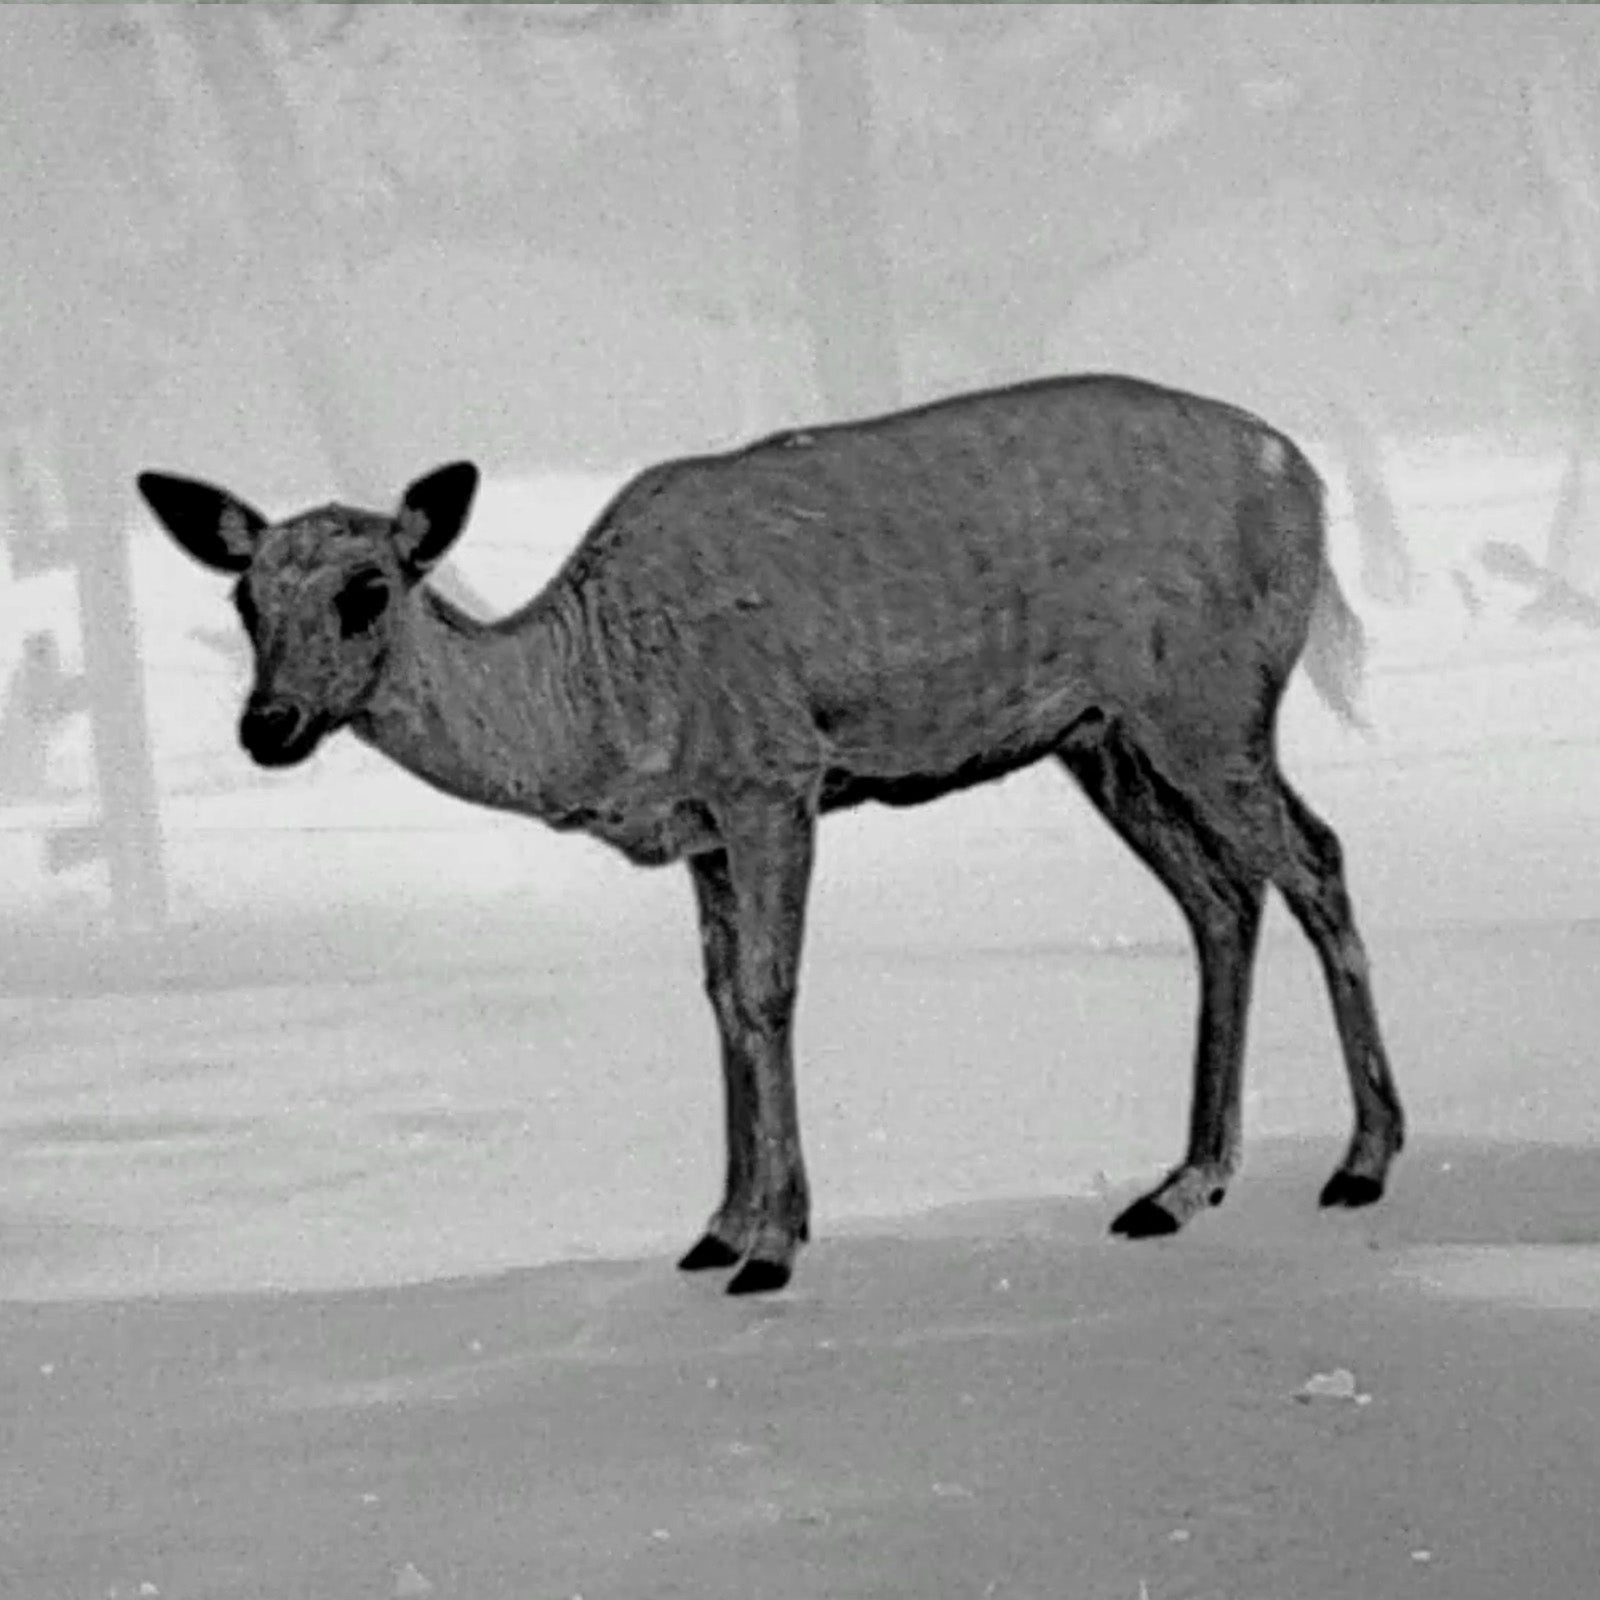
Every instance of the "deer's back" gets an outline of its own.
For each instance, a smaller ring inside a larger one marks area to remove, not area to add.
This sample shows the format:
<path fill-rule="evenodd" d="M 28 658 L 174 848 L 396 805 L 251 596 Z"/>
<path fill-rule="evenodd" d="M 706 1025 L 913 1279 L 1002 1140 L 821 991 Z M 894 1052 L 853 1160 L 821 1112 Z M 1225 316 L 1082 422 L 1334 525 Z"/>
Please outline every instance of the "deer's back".
<path fill-rule="evenodd" d="M 1048 746 L 1090 704 L 1206 719 L 1197 688 L 1225 698 L 1264 667 L 1287 673 L 1302 644 L 1323 555 L 1319 484 L 1301 453 L 1262 421 L 1228 406 L 1124 379 L 1083 377 L 990 392 L 870 421 L 778 436 L 737 452 L 652 468 L 619 497 L 568 566 L 620 672 L 647 661 L 656 694 L 673 692 L 742 723 L 745 743 L 771 738 L 796 748 L 814 733 L 842 768 L 863 773 L 936 772 L 1011 751 L 1019 760 Z"/>

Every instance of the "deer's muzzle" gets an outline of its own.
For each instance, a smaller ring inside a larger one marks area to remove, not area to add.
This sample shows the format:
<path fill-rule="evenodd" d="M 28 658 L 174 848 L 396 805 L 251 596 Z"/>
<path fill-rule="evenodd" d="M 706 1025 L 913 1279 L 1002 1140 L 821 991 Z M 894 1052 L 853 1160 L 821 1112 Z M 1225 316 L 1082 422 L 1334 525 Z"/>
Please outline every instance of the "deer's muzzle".
<path fill-rule="evenodd" d="M 240 722 L 239 737 L 244 750 L 261 766 L 285 766 L 300 761 L 310 754 L 320 740 L 324 730 L 321 720 L 294 703 L 253 693 L 247 703 Z"/>

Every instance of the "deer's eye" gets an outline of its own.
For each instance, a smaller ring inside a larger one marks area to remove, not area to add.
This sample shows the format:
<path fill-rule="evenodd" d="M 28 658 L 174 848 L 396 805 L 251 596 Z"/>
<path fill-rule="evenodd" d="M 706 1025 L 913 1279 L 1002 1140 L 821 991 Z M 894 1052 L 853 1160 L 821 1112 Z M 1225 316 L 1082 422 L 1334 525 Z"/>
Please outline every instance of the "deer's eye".
<path fill-rule="evenodd" d="M 241 622 L 249 633 L 254 634 L 259 619 L 255 603 L 244 583 L 240 582 L 233 591 L 233 601 Z"/>
<path fill-rule="evenodd" d="M 366 633 L 384 612 L 389 600 L 389 586 L 381 573 L 370 571 L 356 574 L 334 597 L 342 636 L 347 638 Z"/>

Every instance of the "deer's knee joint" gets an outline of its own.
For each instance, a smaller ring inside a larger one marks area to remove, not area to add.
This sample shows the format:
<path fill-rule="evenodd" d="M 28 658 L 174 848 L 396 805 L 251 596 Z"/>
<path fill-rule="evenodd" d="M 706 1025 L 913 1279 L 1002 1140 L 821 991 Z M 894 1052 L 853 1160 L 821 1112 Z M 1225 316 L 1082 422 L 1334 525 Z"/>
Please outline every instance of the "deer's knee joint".
<path fill-rule="evenodd" d="M 731 982 L 724 976 L 708 973 L 703 984 L 704 992 L 721 1027 L 725 1029 L 736 1024 L 740 1021 L 736 997 Z"/>
<path fill-rule="evenodd" d="M 1251 937 L 1260 915 L 1261 896 L 1248 885 L 1234 882 L 1231 878 L 1217 877 L 1196 896 L 1197 902 L 1190 916 L 1196 931 L 1203 939 L 1235 942 Z"/>
<path fill-rule="evenodd" d="M 1333 960 L 1342 974 L 1353 983 L 1364 986 L 1369 982 L 1369 965 L 1363 942 L 1352 927 L 1346 927 L 1337 934 L 1332 945 Z"/>
<path fill-rule="evenodd" d="M 763 1037 L 769 1037 L 787 1027 L 792 1017 L 797 994 L 797 986 L 792 983 L 763 982 L 755 984 L 747 983 L 728 993 L 727 1000 L 731 1015 L 742 1029 Z"/>

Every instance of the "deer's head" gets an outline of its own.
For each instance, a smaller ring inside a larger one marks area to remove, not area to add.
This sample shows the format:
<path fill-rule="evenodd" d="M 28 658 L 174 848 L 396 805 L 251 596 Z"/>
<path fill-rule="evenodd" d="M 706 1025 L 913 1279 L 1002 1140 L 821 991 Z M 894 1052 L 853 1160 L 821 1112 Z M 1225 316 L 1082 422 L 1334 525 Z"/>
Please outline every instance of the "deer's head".
<path fill-rule="evenodd" d="M 413 482 L 391 516 L 332 504 L 274 523 L 222 488 L 150 471 L 137 478 L 141 496 L 178 544 L 205 567 L 236 577 L 232 598 L 253 650 L 254 679 L 238 732 L 245 751 L 261 766 L 288 766 L 306 759 L 326 736 L 361 712 L 380 681 L 407 594 L 442 557 L 463 529 L 479 476 L 473 464 L 457 461 Z"/>

